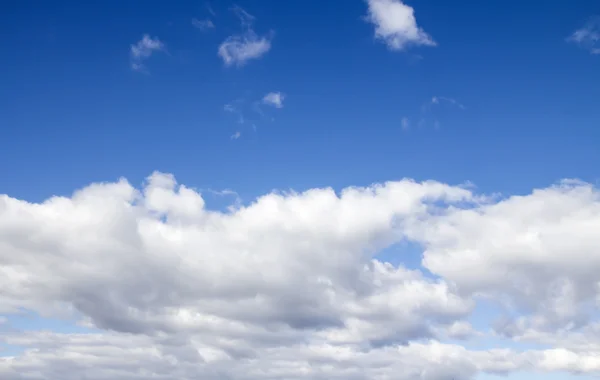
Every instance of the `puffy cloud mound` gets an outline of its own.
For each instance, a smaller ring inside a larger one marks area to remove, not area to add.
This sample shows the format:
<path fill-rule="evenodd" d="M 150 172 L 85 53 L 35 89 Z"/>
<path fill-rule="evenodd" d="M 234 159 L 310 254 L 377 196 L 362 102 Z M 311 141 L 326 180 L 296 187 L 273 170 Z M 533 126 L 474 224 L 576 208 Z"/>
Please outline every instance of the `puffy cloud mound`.
<path fill-rule="evenodd" d="M 417 24 L 413 8 L 399 0 L 367 0 L 368 12 L 367 20 L 373 24 L 375 28 L 375 36 L 386 44 L 389 49 L 393 51 L 401 51 L 412 45 L 415 46 L 437 46 L 436 42 L 421 28 Z"/>
<path fill-rule="evenodd" d="M 497 200 L 475 194 L 468 189 L 430 181 L 421 183 L 405 180 L 336 192 L 332 189 L 313 189 L 300 193 L 273 192 L 225 212 L 210 209 L 199 192 L 179 184 L 170 174 L 153 173 L 139 190 L 125 180 L 90 185 L 67 197 L 52 197 L 41 203 L 31 203 L 4 195 L 0 199 L 0 313 L 11 315 L 26 310 L 49 316 L 71 319 L 96 330 L 85 334 L 5 329 L 3 343 L 26 348 L 23 353 L 0 358 L 0 377 L 14 379 L 83 379 L 219 379 L 308 378 L 312 379 L 469 378 L 480 372 L 503 373 L 517 370 L 597 372 L 598 347 L 586 340 L 597 328 L 588 312 L 599 296 L 593 273 L 600 269 L 600 195 L 589 183 L 567 182 L 523 196 Z M 504 337 L 535 340 L 548 348 L 522 352 L 505 349 L 473 351 L 447 340 L 482 335 L 466 321 L 481 296 L 518 311 L 518 318 L 489 321 Z M 388 263 L 378 257 L 382 249 L 407 239 L 424 246 L 424 268 L 435 274 Z"/>

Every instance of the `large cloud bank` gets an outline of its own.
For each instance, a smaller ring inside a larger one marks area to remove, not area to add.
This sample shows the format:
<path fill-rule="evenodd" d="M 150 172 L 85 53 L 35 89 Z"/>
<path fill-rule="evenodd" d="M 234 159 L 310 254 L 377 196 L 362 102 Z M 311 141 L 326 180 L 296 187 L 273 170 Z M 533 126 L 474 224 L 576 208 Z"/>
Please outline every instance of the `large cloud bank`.
<path fill-rule="evenodd" d="M 6 195 L 0 196 L 0 313 L 9 316 L 28 311 L 47 317 L 72 319 L 92 330 L 84 333 L 15 330 L 5 318 L 1 339 L 6 345 L 22 347 L 24 351 L 0 358 L 0 378 L 13 379 L 427 379 L 471 378 L 482 372 L 549 371 L 594 372 L 600 370 L 600 326 L 595 319 L 600 292 L 600 192 L 590 184 L 568 181 L 521 196 L 500 198 L 481 195 L 468 188 L 439 183 L 404 180 L 361 188 L 347 188 L 338 193 L 330 189 L 313 189 L 300 193 L 273 192 L 224 212 L 208 209 L 200 193 L 177 183 L 172 175 L 154 172 L 139 190 L 124 180 L 113 183 L 92 184 L 67 197 L 52 197 L 41 203 L 29 203 Z M 423 248 L 422 269 L 416 270 L 385 262 L 378 253 L 399 242 L 411 242 Z M 480 334 L 509 342 L 534 342 L 538 348 L 520 350 L 515 348 L 473 349 L 463 340 Z M 485 320 L 491 330 L 475 331 L 468 321 L 477 306 L 482 301 L 495 304 L 502 311 Z"/>

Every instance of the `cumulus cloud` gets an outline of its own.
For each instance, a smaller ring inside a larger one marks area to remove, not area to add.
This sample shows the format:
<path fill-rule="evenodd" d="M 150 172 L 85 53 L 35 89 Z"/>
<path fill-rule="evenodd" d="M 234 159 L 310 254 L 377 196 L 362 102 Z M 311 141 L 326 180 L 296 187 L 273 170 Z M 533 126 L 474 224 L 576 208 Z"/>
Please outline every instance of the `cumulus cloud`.
<path fill-rule="evenodd" d="M 426 220 L 429 225 L 417 227 L 414 231 L 417 239 L 426 245 L 423 263 L 429 270 L 456 284 L 462 294 L 476 294 L 488 296 L 501 301 L 507 310 L 516 311 L 521 315 L 516 318 L 510 318 L 497 326 L 497 330 L 510 337 L 520 336 L 529 331 L 556 331 L 560 329 L 572 330 L 586 325 L 593 316 L 589 311 L 598 305 L 599 285 L 596 274 L 600 266 L 600 236 L 594 226 L 600 225 L 600 193 L 591 185 L 574 181 L 564 181 L 554 187 L 536 190 L 528 197 L 512 197 L 501 202 L 482 206 L 475 210 L 463 210 Z"/>
<path fill-rule="evenodd" d="M 596 16 L 589 21 L 586 25 L 572 33 L 567 39 L 567 41 L 574 43 L 583 48 L 587 50 L 592 54 L 600 54 L 600 17 Z"/>
<path fill-rule="evenodd" d="M 23 353 L 0 358 L 0 377 L 14 379 L 40 378 L 93 379 L 260 379 L 268 378 L 355 379 L 386 378 L 415 379 L 471 378 L 481 372 L 504 373 L 519 370 L 593 372 L 600 370 L 598 345 L 588 344 L 599 335 L 597 323 L 586 320 L 586 312 L 600 297 L 597 274 L 600 269 L 600 192 L 590 184 L 568 181 L 518 197 L 496 198 L 477 194 L 467 188 L 430 181 L 419 183 L 407 179 L 364 187 L 351 187 L 338 192 L 326 187 L 297 192 L 270 192 L 247 204 L 238 204 L 226 211 L 212 211 L 200 192 L 178 183 L 173 175 L 155 172 L 138 189 L 125 180 L 92 184 L 67 196 L 55 196 L 36 204 L 5 195 L 0 196 L 0 303 L 3 315 L 28 310 L 44 315 L 75 319 L 96 330 L 87 334 L 10 331 L 0 337 L 4 343 L 26 348 Z M 466 320 L 481 297 L 511 308 L 519 316 L 493 325 L 509 339 L 530 339 L 546 344 L 548 348 L 526 351 L 503 349 L 476 351 L 442 341 L 446 338 L 467 339 L 478 334 Z M 389 245 L 408 240 L 423 246 L 423 266 L 436 276 L 378 260 L 378 253 Z"/>
<path fill-rule="evenodd" d="M 239 34 L 229 36 L 226 40 L 222 42 L 218 49 L 218 54 L 221 58 L 226 66 L 244 66 L 248 61 L 258 59 L 267 53 L 271 47 L 272 33 L 264 36 L 259 36 L 252 28 L 255 18 L 240 7 L 234 7 L 232 10 L 240 20 L 243 31 Z"/>
<path fill-rule="evenodd" d="M 466 340 L 483 335 L 483 333 L 474 329 L 470 323 L 466 321 L 461 320 L 455 322 L 441 330 L 440 333 L 450 338 L 462 340 Z"/>
<path fill-rule="evenodd" d="M 285 95 L 280 92 L 270 92 L 264 96 L 262 102 L 265 104 L 272 106 L 276 108 L 283 108 L 283 102 L 285 98 Z"/>
<path fill-rule="evenodd" d="M 160 41 L 157 37 L 152 38 L 148 34 L 144 34 L 141 40 L 136 43 L 131 45 L 130 50 L 130 58 L 131 68 L 135 71 L 147 71 L 144 65 L 144 61 L 151 57 L 154 52 L 164 51 L 165 47 L 164 43 Z"/>
<path fill-rule="evenodd" d="M 153 339 L 138 335 L 131 336 L 111 333 L 101 334 L 65 334 L 29 332 L 10 336 L 6 340 L 25 347 L 35 346 L 39 348 L 16 358 L 0 358 L 0 375 L 10 379 L 52 379 L 58 372 L 64 380 L 87 378 L 94 379 L 138 379 L 157 378 L 169 380 L 190 379 L 255 379 L 274 378 L 297 379 L 369 379 L 378 378 L 421 379 L 473 378 L 478 373 L 504 374 L 518 370 L 527 370 L 587 372 L 599 371 L 600 366 L 592 353 L 579 354 L 563 349 L 555 349 L 517 353 L 510 350 L 498 349 L 482 351 L 469 351 L 460 346 L 436 342 L 412 343 L 405 346 L 375 348 L 368 351 L 356 351 L 348 347 L 329 345 L 325 343 L 302 343 L 263 350 L 260 355 L 249 357 L 239 356 L 236 361 L 222 356 L 200 338 L 188 339 L 184 337 L 168 338 L 161 337 Z M 230 347 L 234 347 L 236 342 L 231 342 Z"/>
<path fill-rule="evenodd" d="M 400 0 L 366 0 L 368 5 L 368 13 L 367 18 L 375 27 L 375 37 L 383 41 L 387 46 L 391 50 L 401 51 L 412 45 L 436 46 L 436 42 L 421 28 L 417 24 L 413 8 L 405 4 Z"/>

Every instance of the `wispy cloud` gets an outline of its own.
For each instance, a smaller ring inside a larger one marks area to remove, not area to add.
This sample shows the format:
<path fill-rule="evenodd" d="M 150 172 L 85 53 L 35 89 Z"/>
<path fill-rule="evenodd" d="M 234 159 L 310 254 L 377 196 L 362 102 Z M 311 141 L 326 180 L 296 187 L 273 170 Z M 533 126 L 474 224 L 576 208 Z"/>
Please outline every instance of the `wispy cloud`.
<path fill-rule="evenodd" d="M 209 19 L 200 20 L 195 18 L 193 19 L 192 20 L 192 25 L 196 28 L 203 31 L 204 31 L 216 28 L 215 27 L 214 23 Z"/>
<path fill-rule="evenodd" d="M 255 17 L 236 5 L 232 10 L 240 20 L 241 24 L 243 30 L 241 34 L 233 35 L 229 36 L 226 40 L 222 42 L 218 49 L 218 54 L 221 58 L 226 66 L 236 66 L 240 67 L 247 63 L 248 61 L 259 58 L 266 54 L 271 48 L 272 33 L 264 36 L 258 36 L 252 27 Z"/>
<path fill-rule="evenodd" d="M 466 106 L 457 100 L 453 98 L 442 96 L 433 96 L 421 105 L 421 114 L 419 120 L 416 124 L 418 128 L 422 128 L 426 126 L 432 126 L 436 130 L 441 128 L 442 124 L 439 119 L 441 109 L 445 108 L 448 109 L 455 109 L 466 110 Z M 447 105 L 444 108 L 443 105 Z"/>
<path fill-rule="evenodd" d="M 436 46 L 436 42 L 421 28 L 417 24 L 413 8 L 405 4 L 399 0 L 367 0 L 368 8 L 367 20 L 375 26 L 375 37 L 383 41 L 390 50 L 401 51 L 412 45 Z"/>
<path fill-rule="evenodd" d="M 263 97 L 262 102 L 265 104 L 272 106 L 276 108 L 283 108 L 283 102 L 285 98 L 285 95 L 280 92 L 271 92 L 269 93 Z"/>
<path fill-rule="evenodd" d="M 256 18 L 252 15 L 239 6 L 236 5 L 230 8 L 230 9 L 238 18 L 243 27 L 247 28 L 251 27 Z"/>
<path fill-rule="evenodd" d="M 595 16 L 585 25 L 581 28 L 572 33 L 567 39 L 567 41 L 576 44 L 582 48 L 587 50 L 593 55 L 600 54 L 600 16 Z"/>
<path fill-rule="evenodd" d="M 270 50 L 271 44 L 269 39 L 265 37 L 258 37 L 254 32 L 248 32 L 242 36 L 241 35 L 231 36 L 224 41 L 219 47 L 218 54 L 223 60 L 226 66 L 230 66 L 234 65 L 239 66 L 243 66 L 247 61 L 259 58 Z"/>
<path fill-rule="evenodd" d="M 433 96 L 430 103 L 433 104 L 440 104 L 441 102 L 445 102 L 452 105 L 464 110 L 466 107 L 455 99 L 446 97 L 438 96 Z"/>
<path fill-rule="evenodd" d="M 210 4 L 211 3 L 206 3 L 206 7 L 209 12 L 212 16 L 217 16 L 216 12 L 214 10 Z"/>
<path fill-rule="evenodd" d="M 401 123 L 402 129 L 406 131 L 410 129 L 410 121 L 407 117 L 403 117 L 401 120 Z"/>
<path fill-rule="evenodd" d="M 144 34 L 141 40 L 136 43 L 130 46 L 130 59 L 131 67 L 134 71 L 147 72 L 144 63 L 154 52 L 164 51 L 165 47 L 164 43 L 160 41 L 157 37 L 153 38 L 148 35 L 149 34 Z"/>
<path fill-rule="evenodd" d="M 245 129 L 257 132 L 257 124 L 263 122 L 273 122 L 274 120 L 267 108 L 273 108 L 280 109 L 284 107 L 285 94 L 281 92 L 270 92 L 261 98 L 252 97 L 249 99 L 246 97 L 240 97 L 228 103 L 223 106 L 223 112 L 236 116 L 236 123 L 238 124 L 235 128 L 236 132 L 230 136 L 233 139 L 237 139 L 243 134 Z"/>
<path fill-rule="evenodd" d="M 238 105 L 244 103 L 243 102 L 243 99 L 238 99 L 231 103 L 229 103 L 224 105 L 223 109 L 227 112 L 233 114 L 237 116 L 237 123 L 240 124 L 244 124 L 245 120 L 244 115 L 240 107 Z M 233 103 L 239 104 L 237 105 L 234 105 Z"/>

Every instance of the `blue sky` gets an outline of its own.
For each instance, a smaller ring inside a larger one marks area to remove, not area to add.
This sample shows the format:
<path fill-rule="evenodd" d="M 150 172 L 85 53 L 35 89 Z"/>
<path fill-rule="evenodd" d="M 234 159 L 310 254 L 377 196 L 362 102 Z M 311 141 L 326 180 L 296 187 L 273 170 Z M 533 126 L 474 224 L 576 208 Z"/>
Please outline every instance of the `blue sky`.
<path fill-rule="evenodd" d="M 178 182 L 201 193 L 209 208 L 222 210 L 237 198 L 244 205 L 275 189 L 300 191 L 326 187 L 336 189 L 411 178 L 417 181 L 433 180 L 455 186 L 471 182 L 481 194 L 524 195 L 572 177 L 594 186 L 598 183 L 600 99 L 600 8 L 597 1 L 499 1 L 386 0 L 308 1 L 240 1 L 116 2 L 43 2 L 21 1 L 3 5 L 0 14 L 0 173 L 0 193 L 22 201 L 40 202 L 54 195 L 67 196 L 91 183 L 116 181 L 123 176 L 135 187 L 141 187 L 153 172 L 174 173 Z M 422 251 L 445 252 L 436 238 L 414 226 L 403 240 L 375 257 L 424 272 L 428 280 L 454 281 L 451 273 L 432 265 L 421 265 Z M 397 28 L 419 27 L 420 36 L 378 38 L 376 17 L 369 19 L 369 8 L 377 2 L 412 10 L 416 21 Z M 19 305 L 31 316 L 4 315 L 11 327 L 28 330 L 44 328 L 59 332 L 101 331 L 103 326 L 75 300 L 72 307 L 100 330 L 75 327 L 74 321 L 41 318 L 33 304 Z M 477 329 L 487 326 L 498 310 L 484 303 L 467 318 Z M 475 348 L 489 349 L 501 340 L 504 348 L 530 349 L 538 346 L 495 338 Z M 250 57 L 238 57 L 241 41 L 256 43 Z M 517 312 L 522 316 L 540 312 L 534 307 Z M 21 352 L 14 341 L 7 353 Z M 529 296 L 510 294 L 518 303 Z M 222 52 L 229 41 L 229 56 Z M 565 240 L 576 241 L 573 233 Z"/>
<path fill-rule="evenodd" d="M 303 1 L 236 3 L 255 16 L 254 29 L 261 34 L 274 31 L 271 51 L 241 68 L 226 67 L 217 55 L 217 47 L 228 35 L 240 32 L 240 23 L 226 2 L 211 4 L 217 16 L 211 15 L 204 2 L 178 2 L 172 5 L 105 2 L 94 5 L 76 2 L 12 4 L 2 16 L 3 85 L 0 91 L 4 145 L 0 158 L 6 192 L 37 200 L 56 193 L 64 194 L 91 181 L 112 180 L 122 175 L 137 183 L 154 169 L 176 173 L 181 182 L 199 187 L 232 188 L 253 195 L 279 187 L 306 188 L 327 185 L 336 187 L 409 177 L 458 183 L 468 180 L 487 191 L 522 192 L 569 176 L 596 181 L 593 163 L 599 160 L 597 145 L 599 58 L 565 40 L 598 10 L 595 1 L 527 3 L 515 1 L 451 2 L 421 0 L 414 3 L 418 24 L 437 41 L 437 47 L 416 47 L 393 53 L 374 39 L 373 26 L 363 20 L 367 9 L 362 1 L 316 3 Z M 284 109 L 269 111 L 274 122 L 260 121 L 256 133 L 223 111 L 224 105 L 242 97 L 250 104 L 272 90 L 287 94 Z M 412 127 L 407 133 L 401 126 L 403 116 L 418 124 L 421 107 L 436 95 L 459 100 L 467 109 L 438 108 L 440 129 Z M 146 33 L 163 41 L 169 54 L 154 53 L 146 63 L 149 76 L 130 70 L 130 47 Z M 212 19 L 216 28 L 203 32 L 193 27 L 192 19 Z M 231 141 L 229 136 L 242 129 L 242 139 Z"/>

